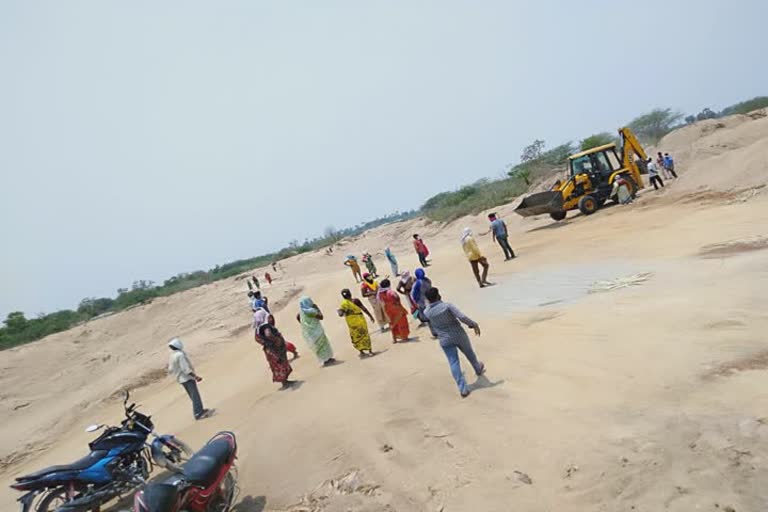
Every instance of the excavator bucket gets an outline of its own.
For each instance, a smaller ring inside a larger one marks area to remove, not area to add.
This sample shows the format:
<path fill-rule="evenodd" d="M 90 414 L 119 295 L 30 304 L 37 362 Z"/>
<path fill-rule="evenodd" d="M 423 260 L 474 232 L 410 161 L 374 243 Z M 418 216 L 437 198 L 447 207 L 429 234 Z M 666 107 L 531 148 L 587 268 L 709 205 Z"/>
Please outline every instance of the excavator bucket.
<path fill-rule="evenodd" d="M 524 217 L 545 214 L 556 213 L 563 210 L 563 199 L 560 191 L 546 191 L 526 196 L 515 210 L 515 212 Z"/>

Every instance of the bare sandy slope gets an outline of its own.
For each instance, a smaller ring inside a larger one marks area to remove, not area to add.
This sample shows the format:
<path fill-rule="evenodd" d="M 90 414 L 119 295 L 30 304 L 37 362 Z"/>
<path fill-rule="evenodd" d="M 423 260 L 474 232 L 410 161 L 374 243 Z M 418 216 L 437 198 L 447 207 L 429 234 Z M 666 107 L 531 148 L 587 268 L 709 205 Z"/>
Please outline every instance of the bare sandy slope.
<path fill-rule="evenodd" d="M 120 405 L 109 397 L 126 385 L 141 385 L 133 394 L 163 432 L 174 432 L 198 445 L 219 429 L 234 429 L 240 442 L 241 512 L 287 509 L 304 499 L 305 510 L 490 511 L 621 511 L 763 510 L 768 499 L 764 484 L 768 475 L 768 394 L 768 349 L 766 345 L 768 282 L 768 198 L 762 187 L 768 178 L 768 118 L 741 116 L 689 126 L 666 137 L 659 149 L 676 153 L 681 178 L 659 193 L 646 190 L 633 206 L 608 208 L 589 218 L 575 216 L 562 223 L 513 217 L 513 204 L 497 209 L 506 217 L 519 258 L 506 264 L 488 236 L 479 239 L 491 263 L 492 289 L 478 290 L 457 241 L 463 225 L 487 229 L 483 215 L 444 226 L 415 221 L 382 227 L 338 249 L 334 257 L 313 253 L 288 260 L 269 293 L 282 330 L 305 354 L 293 366 L 301 387 L 281 393 L 271 381 L 264 358 L 252 341 L 244 281 L 234 279 L 193 290 L 0 354 L 0 452 L 3 485 L 17 474 L 82 456 L 90 436 L 81 427 L 96 421 L 117 422 Z M 432 279 L 444 295 L 480 323 L 484 333 L 473 341 L 489 372 L 468 399 L 460 400 L 439 347 L 423 329 L 417 342 L 393 346 L 385 333 L 374 336 L 375 358 L 359 361 L 347 338 L 345 323 L 334 315 L 341 288 L 355 285 L 341 262 L 342 255 L 392 246 L 405 268 L 417 264 L 408 240 L 412 232 L 422 233 L 433 251 Z M 205 381 L 200 385 L 205 402 L 219 411 L 213 418 L 194 423 L 184 391 L 163 375 L 168 337 L 182 335 Z M 295 319 L 297 294 L 304 290 L 329 314 L 324 324 L 342 364 L 323 370 L 305 348 Z M 0 492 L 0 510 L 13 510 L 13 492 Z M 645 274 L 632 286 L 595 285 L 606 280 L 621 285 L 634 274 Z M 320 484 L 348 475 L 334 486 Z"/>

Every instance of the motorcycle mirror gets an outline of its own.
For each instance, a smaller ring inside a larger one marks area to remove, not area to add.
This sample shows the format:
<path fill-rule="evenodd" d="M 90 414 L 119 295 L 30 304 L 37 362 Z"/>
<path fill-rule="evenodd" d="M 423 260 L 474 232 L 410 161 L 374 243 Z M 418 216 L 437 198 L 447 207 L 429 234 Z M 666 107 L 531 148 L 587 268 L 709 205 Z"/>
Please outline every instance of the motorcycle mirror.
<path fill-rule="evenodd" d="M 124 397 L 124 405 L 127 404 L 128 401 L 130 396 L 130 392 L 127 390 L 125 390 Z"/>
<path fill-rule="evenodd" d="M 103 428 L 103 425 L 101 424 L 92 424 L 85 429 L 85 432 L 91 433 Z"/>

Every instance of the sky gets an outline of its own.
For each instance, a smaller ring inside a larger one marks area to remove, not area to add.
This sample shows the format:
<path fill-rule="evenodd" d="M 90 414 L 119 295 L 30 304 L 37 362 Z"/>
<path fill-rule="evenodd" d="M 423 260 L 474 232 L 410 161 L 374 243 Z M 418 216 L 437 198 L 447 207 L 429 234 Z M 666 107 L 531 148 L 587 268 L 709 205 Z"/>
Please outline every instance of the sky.
<path fill-rule="evenodd" d="M 140 279 L 162 280 L 179 273 L 264 253 L 322 233 L 327 226 L 344 227 L 392 212 L 418 207 L 432 195 L 486 177 L 499 177 L 532 139 L 544 139 L 550 147 L 603 131 L 613 131 L 639 114 L 664 106 L 692 114 L 768 93 L 765 23 L 768 5 L 764 0 L 691 0 L 630 2 L 541 0 L 535 2 L 447 0 L 335 1 L 208 1 L 0 0 L 0 317 L 18 309 L 30 315 L 75 307 L 83 297 L 114 296 L 117 289 Z"/>

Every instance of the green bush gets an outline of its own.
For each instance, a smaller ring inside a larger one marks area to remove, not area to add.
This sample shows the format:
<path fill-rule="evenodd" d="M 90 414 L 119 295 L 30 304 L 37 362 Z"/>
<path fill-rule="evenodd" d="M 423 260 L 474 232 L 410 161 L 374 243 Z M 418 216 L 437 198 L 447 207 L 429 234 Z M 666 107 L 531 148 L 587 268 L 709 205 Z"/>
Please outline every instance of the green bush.
<path fill-rule="evenodd" d="M 664 136 L 678 126 L 679 121 L 683 118 L 683 114 L 668 108 L 664 109 L 656 109 L 633 119 L 628 125 L 641 141 L 650 144 L 655 144 Z"/>
<path fill-rule="evenodd" d="M 608 144 L 617 142 L 617 138 L 613 135 L 607 132 L 603 132 L 596 134 L 592 135 L 584 139 L 580 143 L 580 150 L 585 151 L 590 149 Z"/>
<path fill-rule="evenodd" d="M 434 196 L 425 202 L 422 208 L 423 212 L 429 219 L 440 222 L 448 222 L 469 214 L 476 214 L 482 211 L 508 202 L 513 198 L 523 193 L 527 188 L 525 181 L 517 176 L 493 181 L 485 180 L 459 189 L 453 192 L 445 192 Z"/>
<path fill-rule="evenodd" d="M 759 96 L 761 97 L 756 97 L 749 100 L 732 105 L 723 109 L 720 113 L 721 116 L 737 114 L 746 114 L 755 110 L 768 107 L 768 96 Z"/>

